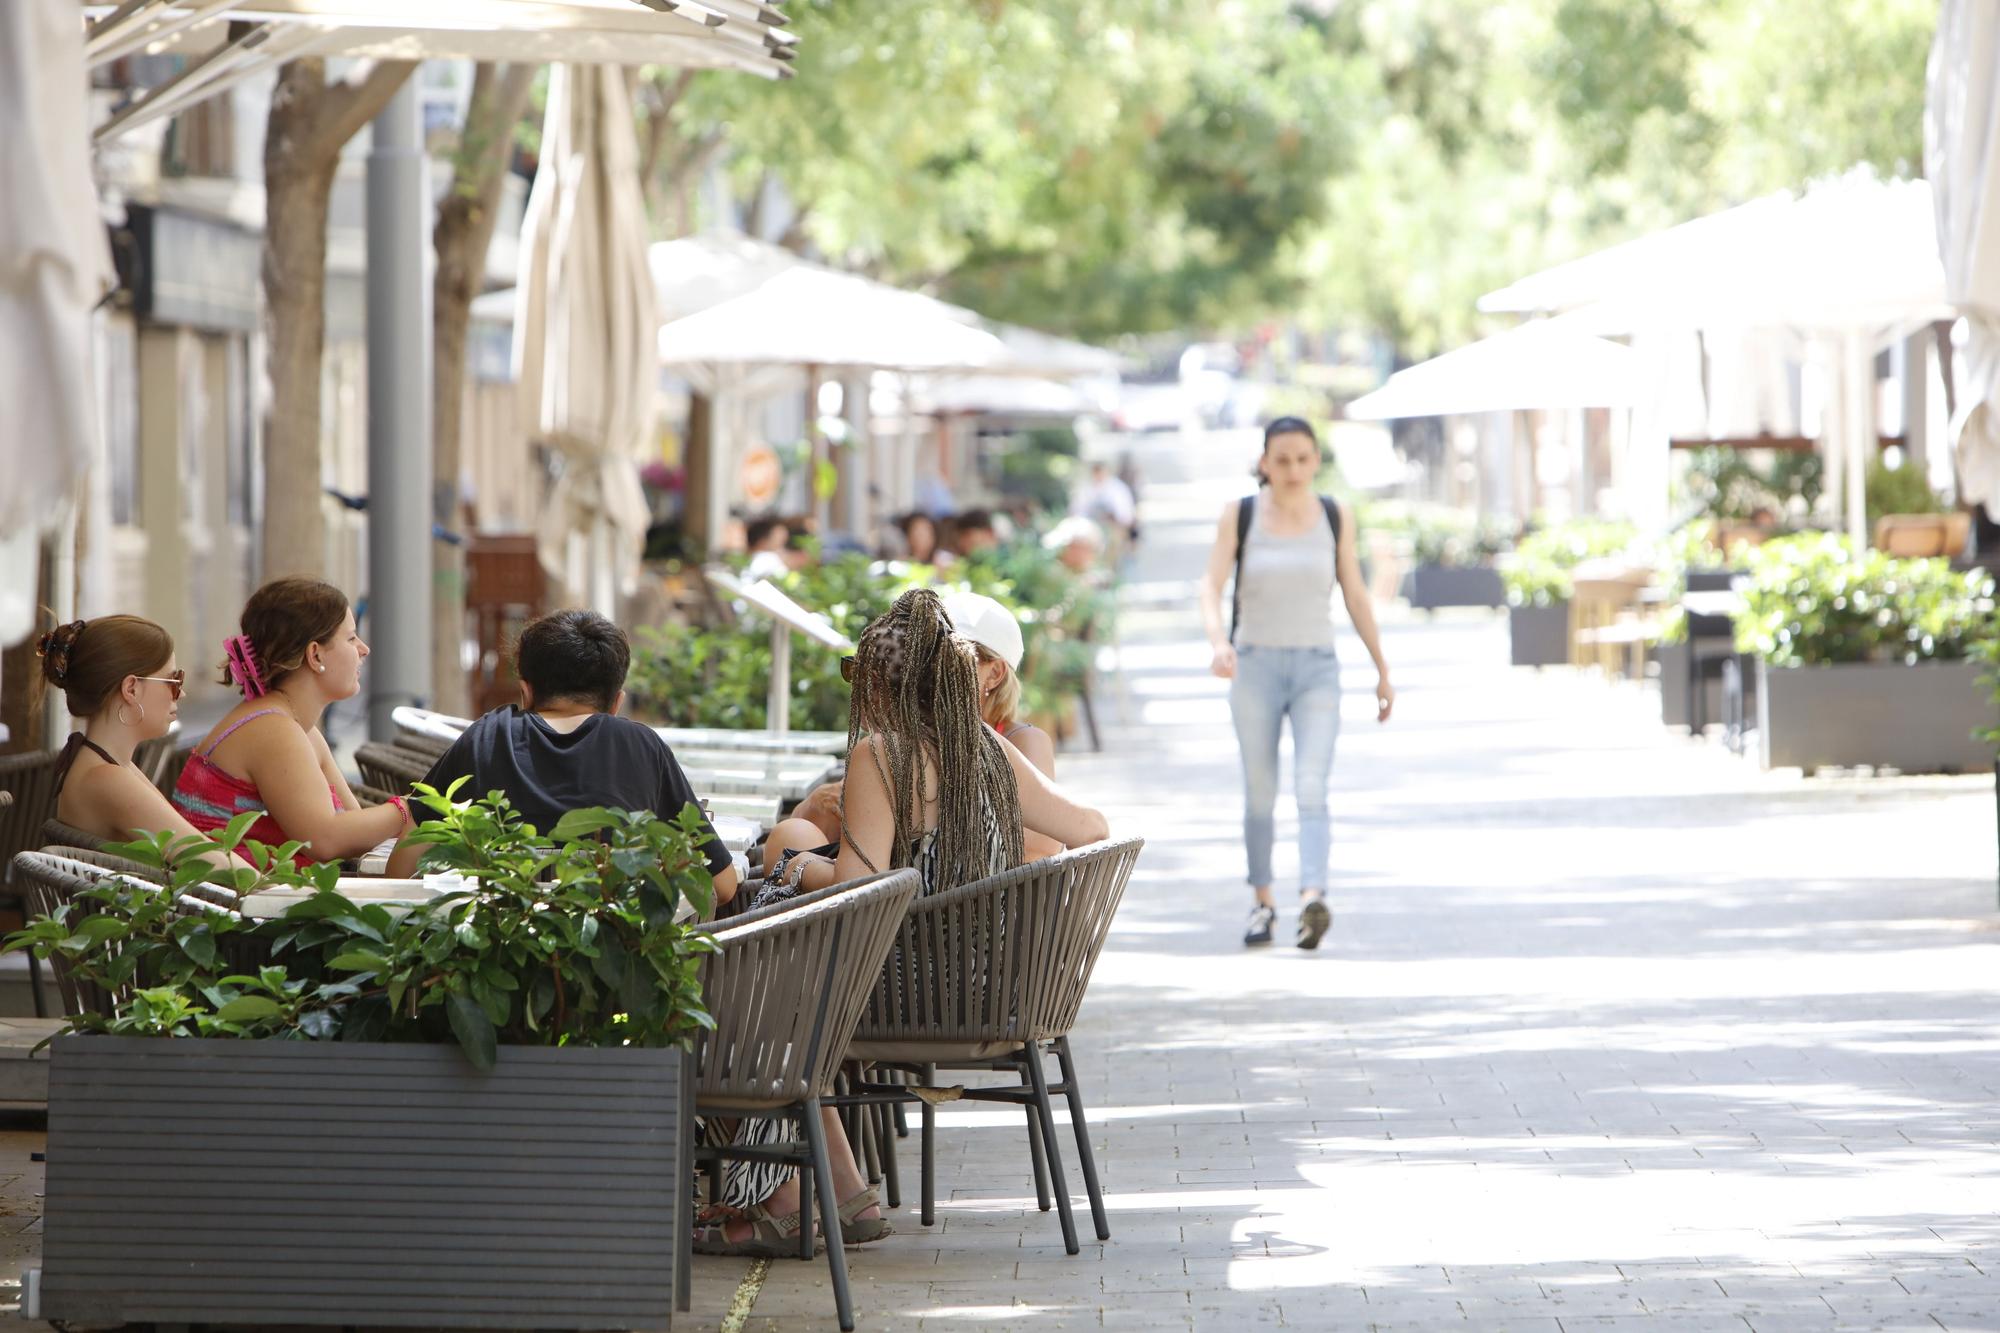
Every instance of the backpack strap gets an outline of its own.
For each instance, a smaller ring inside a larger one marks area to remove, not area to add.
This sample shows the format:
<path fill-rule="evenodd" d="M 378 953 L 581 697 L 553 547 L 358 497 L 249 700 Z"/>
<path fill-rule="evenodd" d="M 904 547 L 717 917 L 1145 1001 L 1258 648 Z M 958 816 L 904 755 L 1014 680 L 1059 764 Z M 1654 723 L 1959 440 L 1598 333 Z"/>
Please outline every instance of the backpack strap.
<path fill-rule="evenodd" d="M 1330 496 L 1322 495 L 1320 501 L 1328 519 L 1332 532 L 1337 557 L 1341 535 L 1341 520 L 1338 502 Z"/>
<path fill-rule="evenodd" d="M 1254 493 L 1242 498 L 1238 506 L 1236 528 L 1235 572 L 1232 584 L 1232 602 L 1229 641 L 1233 644 L 1238 620 L 1240 616 L 1241 582 L 1245 542 L 1251 527 L 1256 497 Z"/>

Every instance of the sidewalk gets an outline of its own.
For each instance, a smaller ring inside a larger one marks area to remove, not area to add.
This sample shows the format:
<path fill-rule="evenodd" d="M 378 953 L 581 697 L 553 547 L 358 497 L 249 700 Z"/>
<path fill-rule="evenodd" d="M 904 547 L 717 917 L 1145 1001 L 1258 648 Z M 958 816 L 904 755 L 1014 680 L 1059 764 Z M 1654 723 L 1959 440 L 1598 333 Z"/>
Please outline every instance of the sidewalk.
<path fill-rule="evenodd" d="M 1984 779 L 1816 780 L 1764 775 L 1715 748 L 1665 734 L 1638 688 L 1505 668 L 1505 624 L 1485 618 L 1392 624 L 1388 640 L 1402 696 L 1392 725 L 1374 726 L 1365 653 L 1349 638 L 1346 722 L 1336 774 L 1335 930 L 1318 954 L 1242 950 L 1238 776 L 1221 684 L 1208 678 L 1185 582 L 1214 523 L 1213 479 L 1159 480 L 1149 489 L 1147 578 L 1160 580 L 1126 621 L 1134 724 L 1109 734 L 1105 756 L 1063 756 L 1062 779 L 1150 840 L 1076 1034 L 1115 1236 L 1065 1257 L 1053 1217 L 1035 1212 L 1020 1118 L 996 1109 L 941 1113 L 940 1225 L 926 1232 L 906 1208 L 893 1238 L 849 1255 L 861 1328 L 1536 1329 L 2000 1329 L 2000 1002 L 1993 793 Z M 773 1264 L 743 1328 L 833 1327 L 824 1262 Z M 703 1293 L 724 1289 L 744 1266 L 702 1261 Z M 1281 803 L 1281 883 L 1291 846 Z"/>

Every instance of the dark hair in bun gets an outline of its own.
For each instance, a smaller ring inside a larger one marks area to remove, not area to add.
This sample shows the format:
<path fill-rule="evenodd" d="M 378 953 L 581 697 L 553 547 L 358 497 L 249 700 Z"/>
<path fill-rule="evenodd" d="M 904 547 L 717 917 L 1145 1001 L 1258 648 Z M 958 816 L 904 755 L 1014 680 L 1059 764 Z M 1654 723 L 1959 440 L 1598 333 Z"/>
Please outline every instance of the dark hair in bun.
<path fill-rule="evenodd" d="M 38 638 L 37 645 L 43 679 L 65 692 L 67 709 L 73 716 L 88 717 L 100 711 L 127 676 L 154 674 L 161 670 L 174 654 L 173 639 L 161 625 L 139 616 L 115 615 L 61 624 Z"/>

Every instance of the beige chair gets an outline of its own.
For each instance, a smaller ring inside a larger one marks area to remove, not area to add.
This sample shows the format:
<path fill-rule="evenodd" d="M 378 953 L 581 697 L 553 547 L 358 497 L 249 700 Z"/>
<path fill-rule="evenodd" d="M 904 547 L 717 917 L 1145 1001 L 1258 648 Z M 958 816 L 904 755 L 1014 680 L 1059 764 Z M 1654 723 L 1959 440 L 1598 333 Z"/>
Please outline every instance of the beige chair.
<path fill-rule="evenodd" d="M 696 1159 L 713 1164 L 725 1160 L 780 1161 L 800 1166 L 800 1217 L 809 1217 L 817 1189 L 821 1233 L 828 1239 L 827 1254 L 840 1329 L 854 1329 L 853 1310 L 820 1111 L 899 927 L 922 884 L 916 871 L 905 869 L 846 884 L 721 923 L 713 932 L 719 952 L 704 959 L 701 978 L 704 1000 L 717 1025 L 698 1044 L 694 1095 L 698 1114 L 709 1117 L 781 1119 L 800 1126 L 801 1139 L 777 1145 L 698 1147 Z M 801 1259 L 813 1256 L 812 1227 L 800 1225 Z"/>
<path fill-rule="evenodd" d="M 1067 1252 L 1080 1252 L 1057 1140 L 1051 1096 L 1060 1093 L 1067 1101 L 1097 1237 L 1110 1235 L 1069 1040 L 1090 976 L 1144 842 L 1135 838 L 1076 849 L 915 901 L 848 1052 L 850 1061 L 905 1070 L 921 1077 L 918 1087 L 936 1088 L 939 1068 L 1011 1070 L 1021 1076 L 1018 1086 L 965 1088 L 963 1099 L 1021 1105 L 1028 1115 L 1030 1148 L 1041 1209 L 1048 1211 L 1052 1191 Z M 876 1080 L 858 1082 L 857 1101 L 919 1100 L 922 1120 L 922 1223 L 932 1225 L 935 1211 L 935 1115 L 931 1101 L 908 1085 Z M 1047 1047 L 1059 1060 L 1061 1082 L 1051 1087 L 1041 1060 Z"/>
<path fill-rule="evenodd" d="M 413 783 L 424 780 L 433 765 L 433 759 L 398 745 L 388 745 L 370 742 L 357 747 L 355 761 L 365 785 L 385 793 L 401 794 L 407 792 Z"/>

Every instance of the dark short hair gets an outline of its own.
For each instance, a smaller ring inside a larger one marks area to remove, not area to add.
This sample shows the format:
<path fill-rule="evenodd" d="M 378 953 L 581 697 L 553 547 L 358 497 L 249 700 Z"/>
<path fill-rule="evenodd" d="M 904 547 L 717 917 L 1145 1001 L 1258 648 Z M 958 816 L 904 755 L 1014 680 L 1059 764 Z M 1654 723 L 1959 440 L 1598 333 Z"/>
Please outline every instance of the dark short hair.
<path fill-rule="evenodd" d="M 969 509 L 959 514 L 956 519 L 956 527 L 961 533 L 968 530 L 977 530 L 992 531 L 996 529 L 992 513 L 985 509 Z"/>
<path fill-rule="evenodd" d="M 537 705 L 564 699 L 588 700 L 605 712 L 613 709 L 629 669 L 630 649 L 626 634 L 613 622 L 590 610 L 571 609 L 549 613 L 524 628 L 516 644 L 516 667 L 519 678 L 531 688 Z"/>
<path fill-rule="evenodd" d="M 1267 448 L 1273 438 L 1280 435 L 1294 433 L 1303 434 L 1317 445 L 1318 439 L 1315 429 L 1305 419 L 1295 416 L 1283 416 L 1274 419 L 1267 424 L 1263 433 L 1264 443 Z"/>
<path fill-rule="evenodd" d="M 773 516 L 766 516 L 750 520 L 746 525 L 746 546 L 755 548 L 768 538 L 771 534 L 781 528 L 786 529 L 789 539 L 790 531 L 789 526 L 784 519 Z"/>

